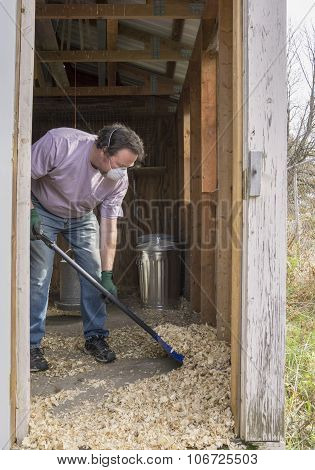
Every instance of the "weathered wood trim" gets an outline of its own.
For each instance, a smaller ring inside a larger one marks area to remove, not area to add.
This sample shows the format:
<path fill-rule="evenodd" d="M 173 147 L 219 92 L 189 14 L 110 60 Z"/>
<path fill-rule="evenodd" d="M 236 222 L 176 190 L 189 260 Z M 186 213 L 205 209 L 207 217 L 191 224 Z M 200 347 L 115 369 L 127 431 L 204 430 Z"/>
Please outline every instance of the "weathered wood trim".
<path fill-rule="evenodd" d="M 221 0 L 219 4 L 218 27 L 219 46 L 218 61 L 218 188 L 217 211 L 217 239 L 216 262 L 216 297 L 217 319 L 217 333 L 219 339 L 230 342 L 231 314 L 231 236 L 232 186 L 233 144 L 233 81 L 232 73 L 233 59 L 233 0 Z"/>
<path fill-rule="evenodd" d="M 11 407 L 10 414 L 10 438 L 8 443 L 11 448 L 16 440 L 16 420 L 17 398 L 17 356 L 16 352 L 17 338 L 17 246 L 17 203 L 16 198 L 17 190 L 18 144 L 17 140 L 18 128 L 18 121 L 20 78 L 21 42 L 21 20 L 22 0 L 16 0 L 16 37 L 15 60 L 15 85 L 14 108 L 14 125 L 12 133 L 12 138 L 13 142 L 12 149 L 12 201 L 11 199 L 12 215 L 11 240 L 12 240 L 11 251 L 11 359 L 10 382 L 10 403 Z"/>
<path fill-rule="evenodd" d="M 33 80 L 34 58 L 35 11 L 35 3 L 31 0 L 21 0 L 21 46 L 19 75 L 20 73 L 19 86 L 17 152 L 16 193 L 16 283 L 16 356 L 17 374 L 16 397 L 16 436 L 18 443 L 24 438 L 28 431 L 28 427 L 30 411 L 30 378 L 29 355 L 29 308 L 30 272 L 29 243 L 30 237 L 29 232 L 30 202 L 31 160 L 30 156 L 31 148 L 32 119 Z"/>
<path fill-rule="evenodd" d="M 242 241 L 243 219 L 242 208 L 243 204 L 242 193 L 243 147 L 243 47 L 243 0 L 234 0 L 233 3 L 233 164 L 232 187 L 232 254 L 231 285 L 231 406 L 234 417 L 236 434 L 239 434 L 240 408 L 240 356 L 241 334 L 241 306 L 242 276 Z"/>
<path fill-rule="evenodd" d="M 241 363 L 241 417 L 240 436 L 247 441 L 283 441 L 284 431 L 284 382 L 285 336 L 286 268 L 286 167 L 287 145 L 286 114 L 287 107 L 286 82 L 286 0 L 267 0 L 260 2 L 253 0 L 244 0 L 245 94 L 247 100 L 245 104 L 245 164 L 247 163 L 248 153 L 253 150 L 263 152 L 261 183 L 261 194 L 256 197 L 246 197 L 244 216 L 244 226 L 243 271 L 242 342 Z"/>

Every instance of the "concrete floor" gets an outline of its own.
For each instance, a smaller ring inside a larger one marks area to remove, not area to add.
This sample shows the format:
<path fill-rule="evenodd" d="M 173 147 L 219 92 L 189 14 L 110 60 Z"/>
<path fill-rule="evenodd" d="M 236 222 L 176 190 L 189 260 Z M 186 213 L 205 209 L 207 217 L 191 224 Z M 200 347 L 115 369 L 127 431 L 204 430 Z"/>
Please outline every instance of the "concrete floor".
<path fill-rule="evenodd" d="M 54 413 L 66 412 L 79 405 L 85 400 L 98 401 L 118 388 L 144 378 L 167 373 L 178 366 L 176 362 L 167 357 L 145 358 L 146 357 L 136 358 L 131 357 L 118 359 L 111 364 L 101 364 L 95 361 L 92 357 L 85 355 L 79 347 L 68 346 L 63 343 L 73 344 L 74 337 L 82 337 L 83 344 L 81 316 L 77 313 L 61 312 L 53 308 L 47 318 L 46 327 L 46 338 L 57 336 L 64 340 L 59 349 L 58 344 L 45 350 L 45 355 L 52 368 L 46 373 L 31 373 L 31 391 L 33 396 L 45 396 L 49 397 L 61 391 L 75 391 L 76 395 L 73 399 L 65 401 L 54 407 Z M 162 311 L 150 309 L 142 309 L 136 299 L 130 299 L 129 304 L 141 318 L 154 328 L 158 324 L 168 322 L 182 325 L 196 322 L 197 318 L 184 309 Z M 110 304 L 108 311 L 107 327 L 112 334 L 117 330 L 127 327 L 139 328 L 132 320 L 114 306 Z M 62 363 L 72 372 L 68 375 L 58 373 L 58 366 Z M 88 365 L 87 370 L 76 370 L 76 364 Z M 130 346 L 126 340 L 126 352 L 130 353 Z"/>

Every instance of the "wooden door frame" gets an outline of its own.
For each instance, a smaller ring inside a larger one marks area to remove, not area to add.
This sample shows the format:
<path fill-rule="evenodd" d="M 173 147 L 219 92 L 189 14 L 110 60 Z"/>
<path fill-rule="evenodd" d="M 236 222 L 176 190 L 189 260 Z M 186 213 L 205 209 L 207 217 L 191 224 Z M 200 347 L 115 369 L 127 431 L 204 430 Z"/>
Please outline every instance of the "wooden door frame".
<path fill-rule="evenodd" d="M 15 107 L 16 125 L 14 136 L 13 175 L 12 222 L 12 253 L 11 328 L 11 441 L 21 442 L 28 432 L 30 413 L 30 377 L 29 356 L 30 302 L 30 200 L 31 182 L 31 152 L 33 88 L 35 20 L 35 0 L 17 0 L 17 38 Z"/>

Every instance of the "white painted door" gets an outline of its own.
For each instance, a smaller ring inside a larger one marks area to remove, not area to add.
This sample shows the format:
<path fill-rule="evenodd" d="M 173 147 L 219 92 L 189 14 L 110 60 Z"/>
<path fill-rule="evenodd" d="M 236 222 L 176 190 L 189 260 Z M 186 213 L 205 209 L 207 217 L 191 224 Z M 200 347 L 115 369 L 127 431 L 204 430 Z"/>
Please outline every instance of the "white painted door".
<path fill-rule="evenodd" d="M 286 281 L 286 154 L 287 150 L 286 121 L 286 0 L 244 0 L 244 167 L 246 171 L 246 194 L 244 202 L 243 289 L 242 295 L 241 400 L 241 414 L 240 431 L 241 437 L 247 441 L 274 441 L 279 442 L 283 440 L 284 398 L 285 321 Z"/>

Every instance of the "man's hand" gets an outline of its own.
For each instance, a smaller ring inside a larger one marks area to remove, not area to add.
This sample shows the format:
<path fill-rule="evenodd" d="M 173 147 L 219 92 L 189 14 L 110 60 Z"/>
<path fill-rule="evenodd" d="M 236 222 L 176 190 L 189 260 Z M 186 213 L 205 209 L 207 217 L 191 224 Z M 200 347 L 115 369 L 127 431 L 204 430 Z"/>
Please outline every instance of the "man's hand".
<path fill-rule="evenodd" d="M 102 271 L 102 281 L 101 283 L 103 287 L 116 297 L 117 297 L 117 289 L 113 282 L 112 277 L 112 271 Z"/>
<path fill-rule="evenodd" d="M 41 223 L 41 219 L 38 213 L 37 212 L 36 208 L 32 208 L 31 210 L 30 225 L 30 236 L 31 240 L 33 240 L 40 239 L 39 235 L 43 232 Z"/>

